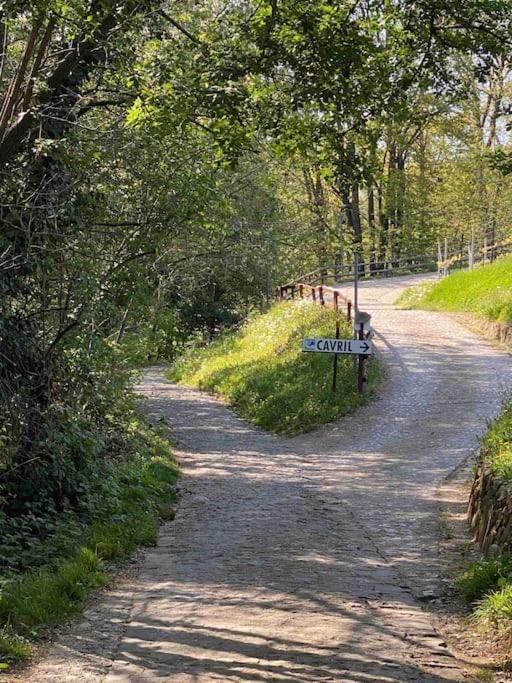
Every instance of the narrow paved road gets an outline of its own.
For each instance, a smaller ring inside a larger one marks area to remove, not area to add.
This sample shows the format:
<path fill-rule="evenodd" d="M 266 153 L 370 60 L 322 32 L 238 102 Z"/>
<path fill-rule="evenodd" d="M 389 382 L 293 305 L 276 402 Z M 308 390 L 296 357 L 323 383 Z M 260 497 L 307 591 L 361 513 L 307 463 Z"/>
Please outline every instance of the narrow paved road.
<path fill-rule="evenodd" d="M 512 384 L 511 359 L 442 314 L 396 311 L 392 304 L 401 290 L 416 278 L 402 278 L 362 285 L 361 307 L 371 312 L 378 334 L 376 342 L 389 374 L 379 399 L 347 418 L 305 436 L 284 440 L 251 427 L 212 397 L 168 384 L 158 369 L 151 370 L 141 386 L 151 415 L 171 419 L 183 472 L 181 505 L 176 520 L 163 529 L 159 547 L 148 552 L 135 579 L 123 582 L 64 636 L 25 680 L 32 683 L 61 682 L 150 683 L 161 681 L 184 683 L 215 681 L 295 683 L 299 681 L 382 682 L 436 682 L 469 680 L 463 663 L 451 656 L 422 605 L 438 591 L 439 559 L 436 552 L 439 533 L 437 488 L 446 476 L 473 452 L 487 419 L 497 412 L 504 390 Z"/>

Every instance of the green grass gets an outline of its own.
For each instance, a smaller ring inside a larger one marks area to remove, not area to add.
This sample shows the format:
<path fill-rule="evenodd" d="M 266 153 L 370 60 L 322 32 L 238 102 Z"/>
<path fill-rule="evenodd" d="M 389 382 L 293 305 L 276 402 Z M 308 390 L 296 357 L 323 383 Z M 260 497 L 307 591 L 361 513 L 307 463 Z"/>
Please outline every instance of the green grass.
<path fill-rule="evenodd" d="M 423 283 L 404 292 L 397 304 L 403 308 L 418 308 L 430 310 L 470 312 L 503 323 L 512 324 L 512 257 L 508 256 L 490 265 L 479 267 L 472 271 L 457 272 L 435 283 Z M 483 559 L 479 562 L 471 564 L 457 581 L 458 587 L 468 600 L 476 603 L 473 614 L 476 622 L 499 631 L 510 631 L 512 626 L 512 555 L 504 554 L 499 557 Z M 490 424 L 481 442 L 481 455 L 495 477 L 508 484 L 512 484 L 512 399 L 505 404 L 500 416 Z"/>
<path fill-rule="evenodd" d="M 457 585 L 466 598 L 471 601 L 479 599 L 506 583 L 512 575 L 512 556 L 505 554 L 499 557 L 484 559 L 469 565 L 462 575 L 457 579 Z"/>
<path fill-rule="evenodd" d="M 478 603 L 474 612 L 474 618 L 477 623 L 491 628 L 499 633 L 510 633 L 512 622 L 512 583 L 509 583 L 502 588 L 491 592 L 484 596 Z"/>
<path fill-rule="evenodd" d="M 508 324 L 512 324 L 512 256 L 508 256 L 492 264 L 479 267 L 471 271 L 462 271 L 454 273 L 434 284 L 407 291 L 400 297 L 399 305 L 405 308 L 420 308 L 429 310 L 469 312 L 486 317 L 492 320 Z"/>
<path fill-rule="evenodd" d="M 471 564 L 457 582 L 459 588 L 468 600 L 473 601 L 477 600 L 473 615 L 475 622 L 499 632 L 512 631 L 512 555 L 505 553 L 501 556 L 483 559 L 479 562 Z M 481 441 L 481 456 L 495 477 L 510 486 L 510 495 L 512 495 L 512 400 L 509 400 L 504 406 L 500 416 L 490 424 Z"/>
<path fill-rule="evenodd" d="M 352 357 L 340 356 L 338 362 L 338 383 L 336 395 L 331 391 L 333 358 L 331 354 L 301 353 L 301 340 L 307 336 L 335 336 L 336 313 L 332 310 L 305 302 L 284 302 L 275 305 L 267 312 L 250 319 L 241 330 L 227 334 L 207 347 L 193 350 L 177 361 L 169 372 L 169 377 L 184 384 L 220 394 L 243 416 L 254 424 L 269 430 L 287 434 L 305 432 L 351 411 L 368 400 L 368 392 L 362 395 L 357 393 Z M 369 388 L 374 386 L 378 373 L 376 361 L 370 363 Z M 351 329 L 343 319 L 340 337 L 351 337 Z"/>
<path fill-rule="evenodd" d="M 481 455 L 484 459 L 495 476 L 509 483 L 512 483 L 512 400 L 509 400 L 504 406 L 499 417 L 491 423 L 482 439 L 482 444 Z"/>
<path fill-rule="evenodd" d="M 40 638 L 48 628 L 60 626 L 80 610 L 84 602 L 91 593 L 108 582 L 116 563 L 126 560 L 138 546 L 156 545 L 160 520 L 172 517 L 176 491 L 177 467 L 171 455 L 168 440 L 152 430 L 140 419 L 132 425 L 134 431 L 132 443 L 134 450 L 130 457 L 118 465 L 117 480 L 113 479 L 112 498 L 97 509 L 97 518 L 82 527 L 80 535 L 75 540 L 73 550 L 64 556 L 58 556 L 36 570 L 0 576 L 0 670 L 31 655 L 31 641 Z M 66 547 L 56 535 L 47 541 L 50 546 L 54 545 L 59 549 Z M 51 548 L 45 550 L 52 557 Z"/>

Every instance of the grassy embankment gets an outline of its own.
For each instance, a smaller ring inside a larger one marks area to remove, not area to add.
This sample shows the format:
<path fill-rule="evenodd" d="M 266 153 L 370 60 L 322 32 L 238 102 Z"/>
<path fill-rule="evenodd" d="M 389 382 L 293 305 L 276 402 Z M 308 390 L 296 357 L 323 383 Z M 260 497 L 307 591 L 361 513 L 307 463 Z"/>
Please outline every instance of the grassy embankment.
<path fill-rule="evenodd" d="M 463 593 L 474 605 L 474 618 L 476 622 L 502 633 L 512 634 L 512 555 L 507 552 L 499 556 L 485 559 L 470 565 L 458 582 Z M 481 455 L 490 469 L 494 477 L 508 486 L 512 497 L 512 401 L 508 401 L 498 419 L 492 422 L 482 440 Z"/>
<path fill-rule="evenodd" d="M 435 283 L 428 283 L 406 290 L 399 301 L 400 307 L 453 312 L 467 312 L 487 318 L 491 320 L 507 324 L 512 324 L 512 255 L 489 265 L 476 268 L 471 271 L 463 271 L 457 272 Z"/>
<path fill-rule="evenodd" d="M 512 257 L 506 257 L 492 264 L 469 271 L 457 272 L 438 282 L 419 286 L 406 291 L 399 302 L 402 307 L 454 312 L 461 311 L 506 324 L 512 324 Z M 474 608 L 473 615 L 475 622 L 500 632 L 512 633 L 512 555 L 504 554 L 498 557 L 484 559 L 469 566 L 457 583 Z M 495 477 L 510 486 L 510 495 L 512 495 L 512 401 L 508 400 L 499 418 L 490 425 L 482 440 L 481 455 Z"/>
<path fill-rule="evenodd" d="M 301 353 L 301 340 L 308 336 L 334 336 L 336 313 L 331 309 L 313 305 L 307 302 L 285 302 L 274 305 L 267 313 L 251 318 L 241 330 L 227 334 L 207 347 L 191 350 L 177 362 L 169 372 L 169 377 L 184 384 L 220 394 L 243 416 L 255 424 L 269 430 L 291 435 L 310 430 L 349 412 L 367 401 L 378 375 L 378 368 L 375 360 L 370 361 L 368 389 L 364 395 L 357 394 L 352 357 L 340 356 L 338 362 L 338 383 L 336 395 L 331 391 L 333 358 L 331 354 Z M 340 337 L 351 337 L 351 327 L 343 320 Z"/>
<path fill-rule="evenodd" d="M 2 541 L 0 553 L 0 671 L 8 669 L 12 663 L 30 657 L 34 644 L 50 629 L 61 625 L 78 612 L 91 592 L 108 583 L 115 565 L 127 559 L 138 546 L 147 546 L 156 544 L 160 520 L 172 517 L 176 488 L 177 468 L 170 452 L 168 440 L 150 429 L 135 412 L 128 424 L 125 445 L 126 449 L 105 473 L 106 490 L 97 496 L 94 507 L 84 512 L 68 513 L 57 516 L 54 529 L 45 528 L 44 540 L 21 529 Z"/>

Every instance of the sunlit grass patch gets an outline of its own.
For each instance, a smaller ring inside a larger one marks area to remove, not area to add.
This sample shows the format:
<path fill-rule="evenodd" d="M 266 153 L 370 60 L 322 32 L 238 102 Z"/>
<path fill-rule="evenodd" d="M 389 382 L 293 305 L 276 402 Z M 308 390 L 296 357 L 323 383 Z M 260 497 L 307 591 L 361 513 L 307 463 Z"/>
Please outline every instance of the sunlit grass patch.
<path fill-rule="evenodd" d="M 484 316 L 492 320 L 512 325 L 512 255 L 488 265 L 478 267 L 471 271 L 462 271 L 456 272 L 441 280 L 433 285 L 421 285 L 405 292 L 400 299 L 399 305 L 406 308 L 420 308 L 430 310 L 469 312 Z"/>
<path fill-rule="evenodd" d="M 403 309 L 413 309 L 421 306 L 420 304 L 426 295 L 436 286 L 436 282 L 429 281 L 417 284 L 404 290 L 400 296 L 396 303 L 397 307 Z"/>
<path fill-rule="evenodd" d="M 334 337 L 337 314 L 331 309 L 314 305 L 309 302 L 285 302 L 274 305 L 268 312 L 253 318 L 240 330 L 226 335 L 205 348 L 192 350 L 178 361 L 169 372 L 169 377 L 182 383 L 218 393 L 224 397 L 245 417 L 258 426 L 274 431 L 291 434 L 307 431 L 323 423 L 329 422 L 363 404 L 368 400 L 369 392 L 359 395 L 356 390 L 353 357 L 340 356 L 338 360 L 338 384 L 336 394 L 331 391 L 333 359 L 331 354 L 306 354 L 301 351 L 302 338 L 309 336 Z M 370 362 L 369 388 L 374 387 L 378 372 L 376 361 Z M 341 337 L 352 337 L 352 332 L 348 322 L 341 320 Z"/>

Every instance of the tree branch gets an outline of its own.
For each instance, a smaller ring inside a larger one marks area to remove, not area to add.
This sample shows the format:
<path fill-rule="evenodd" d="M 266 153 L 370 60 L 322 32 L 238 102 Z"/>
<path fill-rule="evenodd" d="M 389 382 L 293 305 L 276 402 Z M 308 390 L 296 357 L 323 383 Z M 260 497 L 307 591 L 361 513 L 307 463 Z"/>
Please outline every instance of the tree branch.
<path fill-rule="evenodd" d="M 170 23 L 179 31 L 196 44 L 201 44 L 201 41 L 192 34 L 184 27 L 178 22 L 169 15 L 162 9 L 160 9 L 159 14 Z"/>

